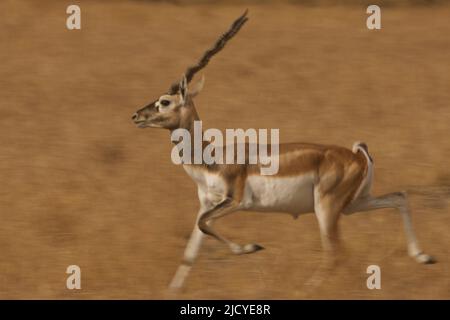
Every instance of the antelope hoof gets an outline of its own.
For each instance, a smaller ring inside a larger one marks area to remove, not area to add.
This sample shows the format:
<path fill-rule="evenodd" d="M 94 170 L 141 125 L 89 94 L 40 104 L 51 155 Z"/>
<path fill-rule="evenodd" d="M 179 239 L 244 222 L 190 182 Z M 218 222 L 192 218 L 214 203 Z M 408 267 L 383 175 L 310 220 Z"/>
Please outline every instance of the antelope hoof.
<path fill-rule="evenodd" d="M 424 264 L 433 264 L 437 262 L 435 258 L 429 255 L 422 253 L 419 254 L 415 256 L 415 260 L 419 263 Z"/>
<path fill-rule="evenodd" d="M 244 246 L 244 250 L 243 250 L 245 254 L 251 253 L 262 250 L 265 248 L 257 244 L 248 244 Z"/>
<path fill-rule="evenodd" d="M 234 245 L 232 245 L 231 248 L 232 252 L 239 255 L 242 254 L 247 254 L 252 253 L 263 249 L 265 248 L 257 244 L 248 244 L 244 246 Z"/>

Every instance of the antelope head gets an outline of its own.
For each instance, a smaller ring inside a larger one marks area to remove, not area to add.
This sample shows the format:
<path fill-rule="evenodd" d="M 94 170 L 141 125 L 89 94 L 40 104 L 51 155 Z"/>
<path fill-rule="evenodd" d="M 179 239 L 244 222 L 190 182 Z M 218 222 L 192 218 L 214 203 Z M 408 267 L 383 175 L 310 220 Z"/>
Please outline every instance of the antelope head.
<path fill-rule="evenodd" d="M 219 52 L 232 37 L 238 32 L 248 19 L 246 10 L 243 15 L 236 19 L 227 32 L 226 32 L 219 38 L 211 49 L 207 50 L 197 64 L 188 67 L 181 80 L 172 84 L 167 93 L 163 94 L 157 99 L 137 111 L 131 118 L 137 126 L 141 128 L 151 127 L 162 128 L 173 130 L 179 128 L 187 128 L 194 120 L 198 120 L 198 116 L 192 99 L 202 90 L 204 82 L 203 75 L 198 82 L 192 85 L 191 82 L 197 72 L 204 68 L 208 63 L 212 56 Z"/>

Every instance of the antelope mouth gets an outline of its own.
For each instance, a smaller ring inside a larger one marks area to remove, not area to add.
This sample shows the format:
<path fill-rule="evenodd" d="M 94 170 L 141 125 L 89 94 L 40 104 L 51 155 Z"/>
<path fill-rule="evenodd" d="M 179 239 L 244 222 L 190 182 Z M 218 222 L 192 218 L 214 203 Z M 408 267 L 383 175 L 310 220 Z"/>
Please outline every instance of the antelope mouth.
<path fill-rule="evenodd" d="M 144 120 L 142 121 L 135 121 L 135 123 L 136 127 L 141 128 L 146 128 L 147 126 L 146 121 Z"/>

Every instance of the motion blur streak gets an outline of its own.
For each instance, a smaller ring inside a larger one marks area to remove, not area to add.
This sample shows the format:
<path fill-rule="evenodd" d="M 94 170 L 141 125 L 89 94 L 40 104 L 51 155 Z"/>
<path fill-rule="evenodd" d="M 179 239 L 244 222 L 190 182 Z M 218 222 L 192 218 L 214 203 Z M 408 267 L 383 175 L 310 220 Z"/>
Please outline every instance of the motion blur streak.
<path fill-rule="evenodd" d="M 66 3 L 55 1 L 0 1 L 0 182 L 0 298 L 168 298 L 166 288 L 178 264 L 198 210 L 195 185 L 188 180 L 182 168 L 171 163 L 169 133 L 156 130 L 138 131 L 128 118 L 135 108 L 163 91 L 215 39 L 219 31 L 248 6 L 252 21 L 205 71 L 207 85 L 195 103 L 206 128 L 280 128 L 280 142 L 301 141 L 336 144 L 349 147 L 357 140 L 367 142 L 375 162 L 375 195 L 400 190 L 409 191 L 415 229 L 424 249 L 438 259 L 437 265 L 419 265 L 407 256 L 401 218 L 393 209 L 344 217 L 340 223 L 345 251 L 334 271 L 325 276 L 320 286 L 305 296 L 301 289 L 319 264 L 321 254 L 318 227 L 313 214 L 294 220 L 288 215 L 237 213 L 218 222 L 217 229 L 243 243 L 256 241 L 268 249 L 255 255 L 235 256 L 214 239 L 207 239 L 183 291 L 177 298 L 387 298 L 450 298 L 448 264 L 450 175 L 449 168 L 450 84 L 450 7 L 444 5 L 426 6 L 381 6 L 382 30 L 367 30 L 365 8 L 357 4 L 344 6 L 303 6 L 287 1 L 263 4 L 213 1 L 208 4 L 200 4 L 141 1 L 76 1 L 81 8 L 82 30 L 66 30 Z M 82 270 L 82 290 L 66 290 L 66 267 L 77 264 Z M 366 267 L 379 264 L 382 274 L 382 290 L 366 289 Z"/>

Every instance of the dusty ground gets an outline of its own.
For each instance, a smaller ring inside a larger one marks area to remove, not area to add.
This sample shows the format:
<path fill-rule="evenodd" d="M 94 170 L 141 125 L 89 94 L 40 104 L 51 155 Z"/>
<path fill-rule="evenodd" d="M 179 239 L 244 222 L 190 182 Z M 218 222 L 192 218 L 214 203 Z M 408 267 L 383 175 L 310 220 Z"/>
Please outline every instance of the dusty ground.
<path fill-rule="evenodd" d="M 150 4 L 143 1 L 78 1 L 82 9 L 82 31 L 68 31 L 65 27 L 65 1 L 6 1 L 0 2 L 0 270 L 0 298 L 169 298 L 166 288 L 178 264 L 197 211 L 196 189 L 183 170 L 170 161 L 171 145 L 166 131 L 136 129 L 129 119 L 134 111 L 160 94 L 183 73 L 245 7 L 239 6 Z M 205 126 L 221 128 L 279 128 L 282 142 L 303 141 L 351 146 L 355 140 L 367 141 L 376 164 L 375 194 L 410 189 L 415 228 L 425 250 L 438 258 L 439 264 L 422 266 L 407 257 L 401 219 L 392 209 L 346 217 L 340 222 L 346 250 L 344 260 L 310 295 L 303 292 L 304 285 L 319 263 L 321 250 L 317 224 L 312 214 L 294 220 L 283 214 L 236 213 L 217 223 L 219 230 L 239 242 L 258 242 L 267 249 L 252 255 L 234 256 L 217 241 L 208 238 L 184 290 L 176 298 L 339 298 L 388 299 L 449 298 L 449 198 L 450 60 L 450 7 L 390 7 L 383 10 L 382 31 L 366 30 L 364 7 L 309 7 L 269 4 L 250 7 L 250 22 L 206 70 L 206 88 L 196 102 Z M 78 264 L 82 270 L 82 291 L 75 292 L 65 289 L 67 265 Z M 367 290 L 365 269 L 372 263 L 382 267 L 382 290 Z"/>

